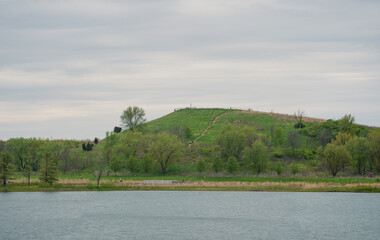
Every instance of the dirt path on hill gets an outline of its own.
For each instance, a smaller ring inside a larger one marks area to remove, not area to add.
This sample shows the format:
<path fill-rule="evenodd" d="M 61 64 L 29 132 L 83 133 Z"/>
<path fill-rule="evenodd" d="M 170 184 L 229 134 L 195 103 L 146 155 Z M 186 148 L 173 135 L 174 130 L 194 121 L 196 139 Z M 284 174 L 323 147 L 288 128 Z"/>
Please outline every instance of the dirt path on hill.
<path fill-rule="evenodd" d="M 190 148 L 193 143 L 194 143 L 207 132 L 209 128 L 215 124 L 219 117 L 220 117 L 228 113 L 230 111 L 226 111 L 226 112 L 220 114 L 215 117 L 210 125 L 208 125 L 202 133 L 192 141 L 189 143 L 188 148 Z"/>

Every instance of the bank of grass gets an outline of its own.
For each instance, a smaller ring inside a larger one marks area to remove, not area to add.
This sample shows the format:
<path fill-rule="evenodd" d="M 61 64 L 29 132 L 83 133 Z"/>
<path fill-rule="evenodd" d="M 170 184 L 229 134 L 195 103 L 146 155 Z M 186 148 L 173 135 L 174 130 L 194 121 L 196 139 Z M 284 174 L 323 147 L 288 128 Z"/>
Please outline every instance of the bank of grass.
<path fill-rule="evenodd" d="M 94 175 L 90 174 L 77 174 L 63 175 L 59 175 L 59 182 L 51 184 L 40 183 L 36 175 L 31 178 L 31 184 L 29 187 L 22 175 L 16 175 L 6 189 L 1 185 L 0 191 L 19 192 L 35 192 L 74 191 L 119 191 L 142 190 L 148 191 L 152 190 L 171 191 L 169 190 L 180 191 L 262 191 L 285 192 L 359 192 L 380 193 L 380 178 L 344 177 L 346 178 L 317 178 L 295 177 L 265 177 L 243 176 L 224 176 L 220 177 L 214 176 L 199 176 L 161 175 L 140 175 L 134 176 L 130 175 L 120 176 L 103 176 L 100 186 L 96 186 L 96 180 Z M 144 184 L 143 180 L 177 180 L 182 183 L 172 184 Z"/>

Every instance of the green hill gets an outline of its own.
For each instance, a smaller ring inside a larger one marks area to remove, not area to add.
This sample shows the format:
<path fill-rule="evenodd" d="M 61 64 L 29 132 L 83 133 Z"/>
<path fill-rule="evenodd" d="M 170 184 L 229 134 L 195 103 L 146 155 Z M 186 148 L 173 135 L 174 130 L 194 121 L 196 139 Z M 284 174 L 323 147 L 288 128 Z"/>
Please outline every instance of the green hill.
<path fill-rule="evenodd" d="M 175 111 L 169 114 L 145 124 L 144 129 L 144 133 L 153 133 L 164 132 L 175 133 L 175 129 L 179 127 L 188 127 L 192 132 L 189 142 L 196 140 L 198 143 L 214 143 L 217 137 L 226 126 L 230 125 L 243 126 L 252 128 L 256 132 L 269 137 L 271 127 L 282 127 L 284 137 L 290 130 L 294 129 L 294 126 L 297 122 L 293 116 L 282 114 L 260 112 L 231 109 L 203 108 L 205 109 L 183 109 Z M 309 118 L 304 118 L 306 122 L 316 124 L 323 122 L 325 120 Z M 204 132 L 203 136 L 200 135 Z"/>

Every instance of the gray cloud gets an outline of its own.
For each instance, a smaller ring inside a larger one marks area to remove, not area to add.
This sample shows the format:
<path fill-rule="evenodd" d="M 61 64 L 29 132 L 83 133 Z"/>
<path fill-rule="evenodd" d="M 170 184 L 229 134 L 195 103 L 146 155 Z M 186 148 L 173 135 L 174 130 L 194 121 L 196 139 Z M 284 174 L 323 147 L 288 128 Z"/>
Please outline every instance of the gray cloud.
<path fill-rule="evenodd" d="M 380 126 L 380 97 L 378 93 L 380 89 L 380 18 L 378 14 L 380 6 L 379 1 L 317 1 L 237 0 L 202 1 L 198 0 L 131 1 L 15 1 L 1 0 L 0 8 L 0 138 L 5 139 L 13 137 L 27 136 L 62 138 L 87 138 L 102 137 L 106 131 L 119 124 L 119 116 L 122 110 L 129 105 L 138 105 L 145 108 L 149 120 L 171 112 L 174 108 L 187 106 L 191 103 L 200 107 L 232 107 L 291 113 L 300 108 L 305 110 L 309 116 L 337 119 L 346 113 L 353 113 L 359 123 Z"/>

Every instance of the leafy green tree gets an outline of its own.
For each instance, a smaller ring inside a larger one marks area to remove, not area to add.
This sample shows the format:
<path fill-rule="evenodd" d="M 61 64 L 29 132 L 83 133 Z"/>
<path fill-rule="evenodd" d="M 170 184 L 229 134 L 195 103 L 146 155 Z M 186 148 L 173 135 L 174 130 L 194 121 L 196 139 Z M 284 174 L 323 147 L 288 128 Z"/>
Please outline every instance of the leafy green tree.
<path fill-rule="evenodd" d="M 19 170 L 27 177 L 28 181 L 28 185 L 30 185 L 30 179 L 32 168 L 32 160 L 30 157 L 30 141 L 27 139 L 21 138 L 18 138 L 14 139 L 10 139 L 7 144 L 7 149 L 13 154 L 16 165 Z"/>
<path fill-rule="evenodd" d="M 49 183 L 51 186 L 53 182 L 54 182 L 58 180 L 58 172 L 57 163 L 58 159 L 57 159 L 55 154 L 54 153 L 54 148 L 53 143 L 49 142 L 47 142 L 39 148 L 39 157 L 41 162 L 40 177 L 40 181 L 42 182 Z"/>
<path fill-rule="evenodd" d="M 142 147 L 143 137 L 142 133 L 138 132 L 131 131 L 127 131 L 122 134 L 119 135 L 119 139 L 118 142 L 115 147 L 115 152 L 116 152 L 121 155 L 123 155 L 125 160 L 128 161 L 129 158 L 133 157 L 137 158 Z"/>
<path fill-rule="evenodd" d="M 218 173 L 222 171 L 223 169 L 223 163 L 222 159 L 218 156 L 214 157 L 212 165 L 212 169 L 213 169 L 215 173 Z"/>
<path fill-rule="evenodd" d="M 359 175 L 365 175 L 366 173 L 366 167 L 370 160 L 370 149 L 368 143 L 367 143 L 365 138 L 361 137 L 355 137 L 346 142 L 345 146 L 352 158 L 352 165 L 356 170 Z"/>
<path fill-rule="evenodd" d="M 240 159 L 242 151 L 244 150 L 245 144 L 245 134 L 239 129 L 230 127 L 226 129 L 217 137 L 216 141 L 219 146 L 220 146 L 221 150 L 221 156 L 224 161 L 228 161 L 227 160 L 230 156 L 234 156 L 236 159 Z"/>
<path fill-rule="evenodd" d="M 323 164 L 327 170 L 331 173 L 334 178 L 338 172 L 342 170 L 347 163 L 351 161 L 351 157 L 349 153 L 346 151 L 345 147 L 341 145 L 331 144 L 327 144 L 326 148 L 325 149 L 319 157 L 322 160 Z"/>
<path fill-rule="evenodd" d="M 280 127 L 275 127 L 274 130 L 274 140 L 278 146 L 279 145 L 280 145 L 282 141 L 283 135 L 283 129 Z"/>
<path fill-rule="evenodd" d="M 239 165 L 238 161 L 234 156 L 230 156 L 227 161 L 227 171 L 231 174 L 237 171 L 239 167 Z"/>
<path fill-rule="evenodd" d="M 296 146 L 297 148 L 298 143 L 298 139 L 299 135 L 298 131 L 294 130 L 290 130 L 292 131 L 289 131 L 287 138 L 288 138 L 288 141 L 292 149 L 293 153 L 294 153 Z"/>
<path fill-rule="evenodd" d="M 137 171 L 137 167 L 138 161 L 137 157 L 136 157 L 132 155 L 128 158 L 127 163 L 127 168 L 131 173 L 132 171 L 132 173 Z"/>
<path fill-rule="evenodd" d="M 378 129 L 376 129 L 369 134 L 368 138 L 368 142 L 371 154 L 370 169 L 370 171 L 373 171 L 373 168 L 377 168 L 377 171 L 380 172 L 380 130 Z"/>
<path fill-rule="evenodd" d="M 104 143 L 101 150 L 101 154 L 97 151 L 94 152 L 91 156 L 94 158 L 93 165 L 94 170 L 97 177 L 97 187 L 98 185 L 99 187 L 101 178 L 104 172 L 109 168 L 111 159 L 114 155 L 113 151 L 117 142 L 117 137 L 116 133 L 112 132 L 106 132 L 106 138 L 104 139 Z"/>
<path fill-rule="evenodd" d="M 149 145 L 148 151 L 151 158 L 155 160 L 159 164 L 163 174 L 166 174 L 168 167 L 178 161 L 183 154 L 184 150 L 184 146 L 181 142 L 176 136 L 174 137 L 164 133 L 162 133 L 153 136 L 151 141 Z"/>
<path fill-rule="evenodd" d="M 330 143 L 332 136 L 332 134 L 330 130 L 326 129 L 321 129 L 318 133 L 318 135 L 317 136 L 319 145 L 321 145 L 324 149 L 328 143 Z"/>
<path fill-rule="evenodd" d="M 99 143 L 99 139 L 96 137 L 95 136 L 94 143 L 97 145 Z"/>
<path fill-rule="evenodd" d="M 201 173 L 205 171 L 207 166 L 206 161 L 204 160 L 199 160 L 197 163 L 196 167 L 199 172 Z"/>
<path fill-rule="evenodd" d="M 126 110 L 125 109 L 120 117 L 122 125 L 127 129 L 133 130 L 134 131 L 140 126 L 144 123 L 145 123 L 146 119 L 144 118 L 145 114 L 145 112 L 143 109 L 136 106 L 129 106 Z"/>
<path fill-rule="evenodd" d="M 153 167 L 153 159 L 147 154 L 145 154 L 142 159 L 142 168 L 146 174 L 150 173 L 152 171 Z"/>
<path fill-rule="evenodd" d="M 353 133 L 354 131 L 355 126 L 354 125 L 355 120 L 354 116 L 351 116 L 351 114 L 346 115 L 339 120 L 338 121 L 339 130 L 342 132 L 349 133 Z"/>
<path fill-rule="evenodd" d="M 339 132 L 336 136 L 334 140 L 332 140 L 332 142 L 333 144 L 338 145 L 344 146 L 346 143 L 347 142 L 354 137 L 352 134 L 345 132 Z"/>
<path fill-rule="evenodd" d="M 247 165 L 249 169 L 253 170 L 258 174 L 266 170 L 268 164 L 269 158 L 268 150 L 266 146 L 263 144 L 261 140 L 256 140 L 252 145 L 251 147 L 247 147 L 244 152 Z"/>
<path fill-rule="evenodd" d="M 7 151 L 4 151 L 0 152 L 0 179 L 2 180 L 4 187 L 6 187 L 7 181 L 9 178 L 12 172 L 13 168 L 13 163 L 12 165 L 13 158 L 12 154 L 11 154 Z"/>
<path fill-rule="evenodd" d="M 116 173 L 116 172 L 120 172 L 123 168 L 123 161 L 118 155 L 114 155 L 114 157 L 113 155 L 110 161 L 110 167 L 109 165 L 110 170 L 111 170 Z"/>

